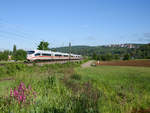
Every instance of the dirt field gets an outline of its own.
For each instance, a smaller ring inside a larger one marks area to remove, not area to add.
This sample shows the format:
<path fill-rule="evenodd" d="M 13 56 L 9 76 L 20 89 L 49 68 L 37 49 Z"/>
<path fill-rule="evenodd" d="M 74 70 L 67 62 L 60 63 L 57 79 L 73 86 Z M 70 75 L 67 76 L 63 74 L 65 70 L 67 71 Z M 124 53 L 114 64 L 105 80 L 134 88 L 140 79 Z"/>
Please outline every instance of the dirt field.
<path fill-rule="evenodd" d="M 96 64 L 99 65 L 105 65 L 118 66 L 139 66 L 146 67 L 150 67 L 150 60 L 130 60 L 128 61 L 100 61 L 100 64 Z"/>

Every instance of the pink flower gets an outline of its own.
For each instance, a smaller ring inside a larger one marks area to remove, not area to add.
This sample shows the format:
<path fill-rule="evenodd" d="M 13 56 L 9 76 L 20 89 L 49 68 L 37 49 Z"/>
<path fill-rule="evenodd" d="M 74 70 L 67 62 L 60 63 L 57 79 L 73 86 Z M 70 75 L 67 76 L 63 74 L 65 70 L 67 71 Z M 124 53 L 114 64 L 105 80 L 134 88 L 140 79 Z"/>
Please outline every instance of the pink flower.
<path fill-rule="evenodd" d="M 10 97 L 13 97 L 13 99 L 16 99 L 19 104 L 28 103 L 32 103 L 33 99 L 35 99 L 37 94 L 36 93 L 36 92 L 32 90 L 31 86 L 29 85 L 27 89 L 25 85 L 22 81 L 19 86 L 15 88 L 14 89 L 13 91 L 11 87 L 10 92 Z"/>
<path fill-rule="evenodd" d="M 23 102 L 27 101 L 26 100 L 26 96 L 23 96 Z"/>
<path fill-rule="evenodd" d="M 12 96 L 12 87 L 10 90 L 10 96 Z"/>
<path fill-rule="evenodd" d="M 15 88 L 14 91 L 14 97 L 18 96 L 18 92 Z"/>
<path fill-rule="evenodd" d="M 23 99 L 23 97 L 21 96 L 19 96 L 19 101 L 22 101 Z"/>
<path fill-rule="evenodd" d="M 28 86 L 28 90 L 31 90 L 32 89 L 30 85 Z"/>

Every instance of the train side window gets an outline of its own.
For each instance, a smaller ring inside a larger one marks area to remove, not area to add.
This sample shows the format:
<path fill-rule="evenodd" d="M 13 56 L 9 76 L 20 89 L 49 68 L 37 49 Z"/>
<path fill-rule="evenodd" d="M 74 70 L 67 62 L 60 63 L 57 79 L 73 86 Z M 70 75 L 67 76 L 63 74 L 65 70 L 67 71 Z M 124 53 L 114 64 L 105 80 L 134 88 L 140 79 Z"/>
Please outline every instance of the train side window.
<path fill-rule="evenodd" d="M 51 56 L 51 54 L 49 54 L 43 53 L 42 56 Z"/>
<path fill-rule="evenodd" d="M 35 56 L 40 56 L 40 53 L 36 53 Z"/>
<path fill-rule="evenodd" d="M 27 54 L 31 54 L 35 53 L 35 51 L 27 51 Z"/>
<path fill-rule="evenodd" d="M 68 57 L 68 55 L 64 55 L 64 57 Z"/>
<path fill-rule="evenodd" d="M 60 54 L 55 54 L 55 56 L 63 56 Z"/>

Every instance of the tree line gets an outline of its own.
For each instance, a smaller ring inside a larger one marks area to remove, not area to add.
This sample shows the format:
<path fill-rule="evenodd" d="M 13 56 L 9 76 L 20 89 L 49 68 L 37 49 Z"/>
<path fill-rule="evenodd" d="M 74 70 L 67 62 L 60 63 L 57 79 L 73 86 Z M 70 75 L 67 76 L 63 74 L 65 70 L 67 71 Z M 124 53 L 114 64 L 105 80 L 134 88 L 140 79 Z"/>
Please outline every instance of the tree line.
<path fill-rule="evenodd" d="M 15 61 L 20 60 L 26 60 L 26 58 L 27 52 L 25 50 L 21 49 L 17 49 L 16 45 L 13 46 L 13 51 L 8 50 L 0 51 L 0 61 L 15 60 Z M 50 43 L 43 41 L 41 41 L 39 45 L 37 47 L 38 50 L 50 50 L 49 46 L 48 48 L 49 44 Z M 11 58 L 12 59 L 9 59 L 9 55 Z"/>
<path fill-rule="evenodd" d="M 122 60 L 139 59 L 149 59 L 150 57 L 150 44 L 133 44 L 135 48 L 116 47 L 100 46 L 73 46 L 71 47 L 71 51 L 72 53 L 79 54 L 83 56 L 88 56 L 92 59 L 99 60 L 107 61 L 112 60 Z M 69 47 L 61 47 L 57 48 L 52 48 L 52 50 L 63 52 L 64 52 L 68 53 L 69 51 Z"/>
<path fill-rule="evenodd" d="M 136 48 L 126 49 L 126 51 L 122 53 L 120 51 L 120 54 L 115 54 L 112 52 L 113 53 L 99 54 L 94 53 L 93 52 L 92 59 L 97 60 L 107 61 L 114 60 L 123 60 L 138 59 L 150 59 L 150 44 L 144 44 L 146 45 L 142 45 L 138 48 Z"/>
<path fill-rule="evenodd" d="M 87 56 L 91 58 L 92 59 L 105 61 L 116 60 L 122 59 L 121 60 L 139 59 L 150 59 L 150 44 L 143 44 L 136 48 L 127 48 L 115 47 L 97 46 L 72 46 L 71 49 L 71 53 L 78 54 L 85 56 Z M 17 49 L 15 44 L 13 47 L 13 51 L 5 50 L 0 52 L 0 61 L 7 60 L 9 60 L 9 56 L 11 56 L 11 60 L 26 60 L 26 54 L 27 54 L 25 50 L 21 49 Z M 68 53 L 69 51 L 69 47 L 51 48 L 50 50 L 49 45 L 49 43 L 44 41 L 41 41 L 37 47 L 38 50 L 49 50 L 63 52 Z"/>
<path fill-rule="evenodd" d="M 16 61 L 19 60 L 25 60 L 26 58 L 26 51 L 22 49 L 18 49 L 17 51 L 16 46 L 16 44 L 15 46 L 14 44 L 13 51 L 7 50 L 1 51 L 0 54 L 0 61 L 14 60 Z M 10 55 L 10 59 L 9 57 Z"/>

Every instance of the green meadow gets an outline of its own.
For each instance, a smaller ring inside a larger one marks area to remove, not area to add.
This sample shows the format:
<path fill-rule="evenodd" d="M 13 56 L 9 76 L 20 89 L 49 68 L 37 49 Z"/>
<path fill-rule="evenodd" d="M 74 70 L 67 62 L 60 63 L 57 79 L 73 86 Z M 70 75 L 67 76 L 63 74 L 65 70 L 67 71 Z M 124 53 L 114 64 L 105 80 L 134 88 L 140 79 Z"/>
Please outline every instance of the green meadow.
<path fill-rule="evenodd" d="M 54 64 L 41 66 L 33 65 L 35 66 L 28 66 L 24 64 L 18 64 L 12 63 L 0 67 L 0 112 L 5 113 L 132 113 L 137 112 L 140 110 L 145 110 L 150 108 L 150 68 L 143 67 L 111 66 L 101 66 L 85 68 L 81 68 L 81 63 Z M 25 95 L 24 101 L 20 100 L 15 96 L 13 92 L 17 89 L 21 82 L 26 86 Z M 32 92 L 36 92 L 36 96 L 33 96 Z M 11 96 L 11 89 L 13 94 Z"/>
<path fill-rule="evenodd" d="M 124 67 L 118 66 L 100 66 L 95 68 L 95 67 L 85 69 L 77 68 L 77 70 L 76 70 L 82 77 L 84 81 L 88 81 L 90 80 L 94 86 L 98 88 L 101 94 L 100 98 L 99 96 L 98 106 L 100 112 L 103 113 L 129 113 L 134 110 L 145 109 L 149 109 L 150 107 L 150 83 L 149 85 L 150 79 L 150 68 L 140 67 L 128 67 L 122 66 Z"/>

